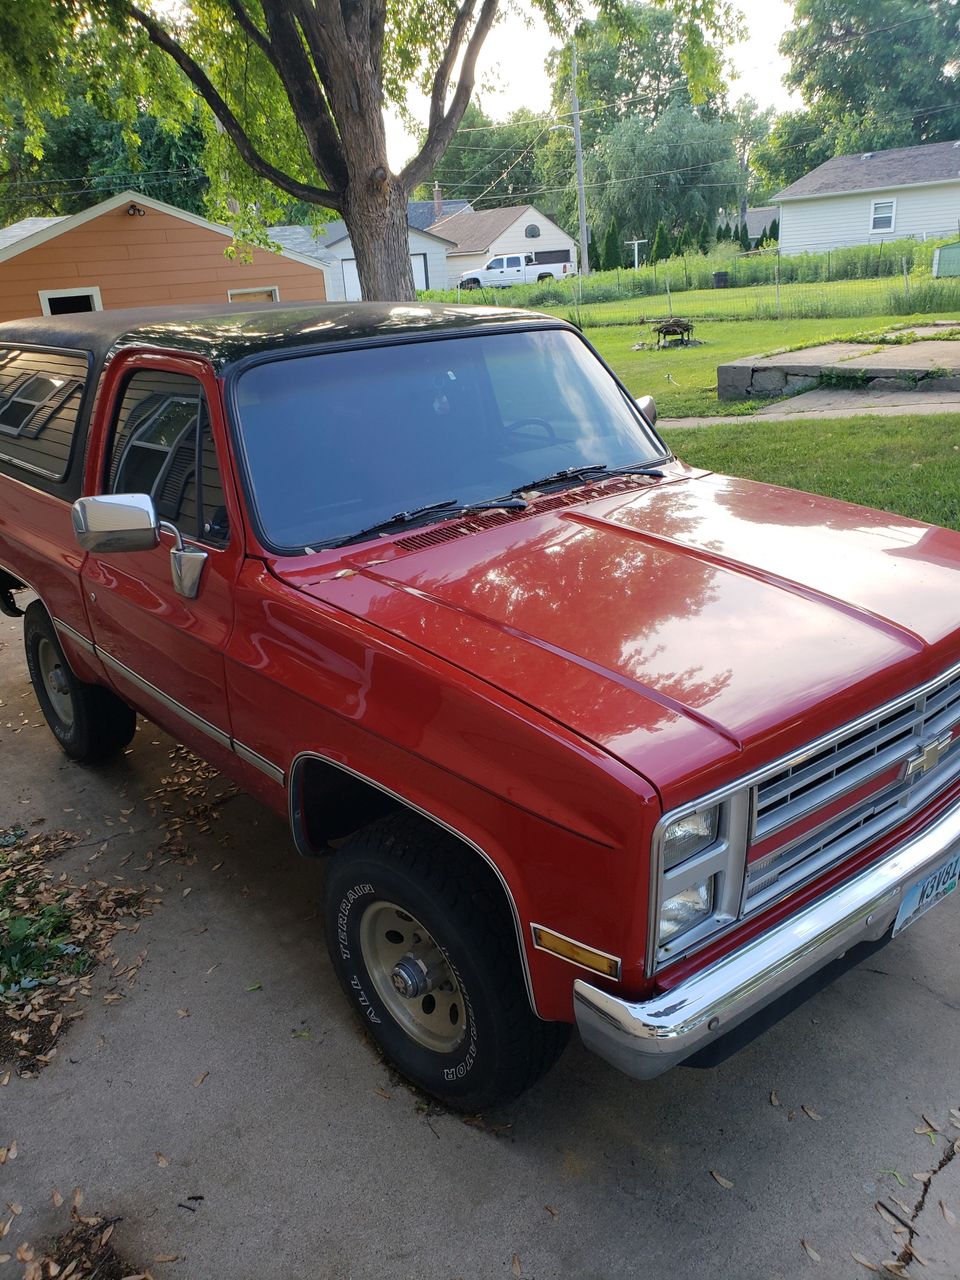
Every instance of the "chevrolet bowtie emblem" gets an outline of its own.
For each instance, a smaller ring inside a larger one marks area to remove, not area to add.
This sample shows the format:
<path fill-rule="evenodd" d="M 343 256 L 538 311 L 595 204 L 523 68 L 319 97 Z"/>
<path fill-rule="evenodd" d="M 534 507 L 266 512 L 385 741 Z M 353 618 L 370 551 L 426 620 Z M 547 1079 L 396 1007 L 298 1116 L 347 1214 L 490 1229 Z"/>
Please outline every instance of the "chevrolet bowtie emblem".
<path fill-rule="evenodd" d="M 950 749 L 953 741 L 952 734 L 946 734 L 940 738 L 923 746 L 919 753 L 909 758 L 906 763 L 906 771 L 904 776 L 908 779 L 918 776 L 934 768 Z"/>

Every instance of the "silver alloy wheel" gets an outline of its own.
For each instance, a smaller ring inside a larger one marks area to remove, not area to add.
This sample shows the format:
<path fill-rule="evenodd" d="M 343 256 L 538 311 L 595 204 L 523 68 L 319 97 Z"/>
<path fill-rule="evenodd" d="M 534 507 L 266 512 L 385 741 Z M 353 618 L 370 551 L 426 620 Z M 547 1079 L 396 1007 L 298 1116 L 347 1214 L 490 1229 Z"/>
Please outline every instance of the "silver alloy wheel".
<path fill-rule="evenodd" d="M 420 1045 L 435 1052 L 452 1053 L 464 1038 L 466 1027 L 463 999 L 453 971 L 430 933 L 411 915 L 392 903 L 377 900 L 368 907 L 360 921 L 359 940 L 363 958 L 380 1000 L 401 1028 Z"/>
<path fill-rule="evenodd" d="M 40 638 L 37 649 L 37 660 L 44 685 L 55 714 L 65 726 L 70 727 L 74 724 L 74 710 L 72 697 L 61 657 L 54 645 L 47 638 Z"/>

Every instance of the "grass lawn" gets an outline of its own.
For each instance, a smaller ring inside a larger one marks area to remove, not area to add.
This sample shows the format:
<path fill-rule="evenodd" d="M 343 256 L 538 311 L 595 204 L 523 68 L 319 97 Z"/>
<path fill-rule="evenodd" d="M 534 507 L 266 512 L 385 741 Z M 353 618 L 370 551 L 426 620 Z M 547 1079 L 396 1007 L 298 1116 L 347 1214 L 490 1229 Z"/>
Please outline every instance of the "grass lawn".
<path fill-rule="evenodd" d="M 656 342 L 656 334 L 638 324 L 585 329 L 585 334 L 634 395 L 652 394 L 663 417 L 736 414 L 758 410 L 764 402 L 719 402 L 716 393 L 718 365 L 738 358 L 845 338 L 861 333 L 874 333 L 900 322 L 886 315 L 839 319 L 807 319 L 778 322 L 764 321 L 698 321 L 694 337 L 705 344 L 698 347 L 635 351 L 630 348 L 639 341 Z"/>
<path fill-rule="evenodd" d="M 888 304 L 892 293 L 902 291 L 903 283 L 897 278 L 873 278 L 830 282 L 785 284 L 781 286 L 778 308 L 776 285 L 753 285 L 737 288 L 676 291 L 670 298 L 665 294 L 626 297 L 620 300 L 600 303 L 583 302 L 580 306 L 580 323 L 585 327 L 660 319 L 673 315 L 689 318 L 738 319 L 763 319 L 778 324 L 780 314 L 786 321 L 797 316 L 825 318 L 890 313 Z M 571 277 L 571 302 L 537 308 L 570 319 L 575 317 L 575 288 L 578 277 Z M 487 290 L 484 301 L 496 290 Z"/>
<path fill-rule="evenodd" d="M 765 421 L 663 431 L 664 437 L 676 454 L 691 465 L 826 495 L 953 528 L 960 528 L 960 414 L 912 418 L 883 418 L 866 416 L 804 424 Z"/>

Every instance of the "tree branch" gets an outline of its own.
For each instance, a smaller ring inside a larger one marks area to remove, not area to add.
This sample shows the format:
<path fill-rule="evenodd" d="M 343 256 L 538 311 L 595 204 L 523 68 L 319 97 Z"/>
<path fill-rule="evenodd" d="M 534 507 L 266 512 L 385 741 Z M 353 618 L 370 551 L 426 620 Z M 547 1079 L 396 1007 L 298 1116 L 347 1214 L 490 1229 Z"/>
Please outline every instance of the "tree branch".
<path fill-rule="evenodd" d="M 428 127 L 428 131 L 438 127 L 443 117 L 450 77 L 464 37 L 475 10 L 475 0 L 464 0 L 453 22 L 448 40 L 435 74 L 432 89 Z"/>
<path fill-rule="evenodd" d="M 407 193 L 427 178 L 453 136 L 461 121 L 473 90 L 478 55 L 497 15 L 498 0 L 483 0 L 479 15 L 465 51 L 455 94 L 448 110 L 433 124 L 433 103 L 431 103 L 431 123 L 423 147 L 398 176 Z M 461 10 L 455 23 L 460 19 Z"/>
<path fill-rule="evenodd" d="M 337 210 L 342 207 L 340 193 L 309 185 L 291 177 L 266 160 L 257 150 L 233 113 L 201 67 L 171 35 L 150 15 L 131 4 L 128 10 L 131 16 L 145 31 L 150 41 L 170 57 L 187 77 L 221 123 L 243 159 L 252 171 L 298 199 Z"/>
<path fill-rule="evenodd" d="M 311 156 L 329 188 L 342 192 L 347 182 L 347 170 L 340 137 L 328 103 L 303 44 L 301 32 L 285 0 L 264 0 L 263 9 L 276 59 L 275 66 L 310 150 Z"/>
<path fill-rule="evenodd" d="M 238 23 L 247 36 L 257 45 L 279 73 L 279 67 L 272 47 L 269 40 L 252 19 L 243 5 L 242 0 L 225 0 Z"/>

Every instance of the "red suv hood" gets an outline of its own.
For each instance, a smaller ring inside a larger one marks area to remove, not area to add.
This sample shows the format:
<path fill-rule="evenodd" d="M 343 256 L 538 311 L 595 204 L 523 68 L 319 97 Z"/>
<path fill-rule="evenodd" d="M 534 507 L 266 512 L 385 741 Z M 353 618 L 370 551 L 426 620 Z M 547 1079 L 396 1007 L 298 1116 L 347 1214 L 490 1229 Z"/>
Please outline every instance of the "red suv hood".
<path fill-rule="evenodd" d="M 500 526 L 444 541 L 444 528 L 429 531 L 432 545 L 410 552 L 394 540 L 350 552 L 335 565 L 287 561 L 274 567 L 289 583 L 442 657 L 566 725 L 641 771 L 671 804 L 701 793 L 874 707 L 960 660 L 960 535 L 909 520 L 789 490 L 687 470 L 677 463 L 660 484 L 539 514 L 534 508 Z"/>

